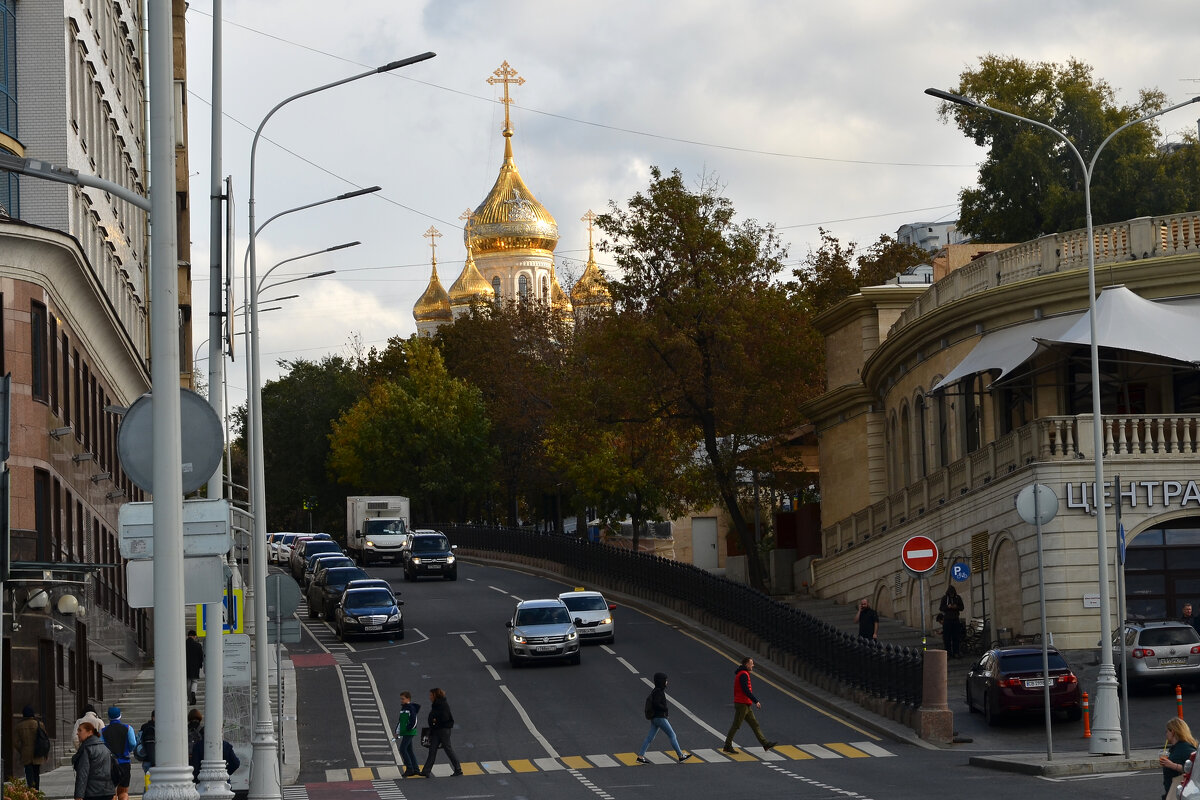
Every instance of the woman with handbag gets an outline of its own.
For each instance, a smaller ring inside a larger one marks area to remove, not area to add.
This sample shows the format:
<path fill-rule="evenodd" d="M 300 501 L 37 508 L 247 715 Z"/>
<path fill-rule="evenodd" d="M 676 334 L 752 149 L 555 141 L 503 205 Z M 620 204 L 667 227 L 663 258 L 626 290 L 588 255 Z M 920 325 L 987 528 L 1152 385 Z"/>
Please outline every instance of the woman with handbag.
<path fill-rule="evenodd" d="M 460 763 L 451 743 L 451 731 L 455 723 L 444 691 L 439 688 L 430 689 L 431 708 L 427 719 L 429 728 L 429 753 L 420 775 L 427 778 L 432 777 L 432 769 L 439 747 L 445 751 L 453 768 L 452 776 L 464 775 Z"/>
<path fill-rule="evenodd" d="M 1175 800 L 1174 788 L 1176 783 L 1182 782 L 1187 762 L 1196 752 L 1197 742 L 1186 722 L 1181 717 L 1171 717 L 1166 726 L 1166 742 L 1168 749 L 1166 753 L 1160 756 L 1159 762 L 1163 772 L 1164 800 Z"/>

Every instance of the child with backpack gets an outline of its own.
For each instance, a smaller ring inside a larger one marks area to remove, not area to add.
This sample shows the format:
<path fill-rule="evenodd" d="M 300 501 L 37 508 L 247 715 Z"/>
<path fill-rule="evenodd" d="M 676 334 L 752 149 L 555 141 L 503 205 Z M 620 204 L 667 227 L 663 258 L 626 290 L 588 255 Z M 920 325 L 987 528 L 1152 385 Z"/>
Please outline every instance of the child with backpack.
<path fill-rule="evenodd" d="M 399 747 L 401 758 L 405 768 L 403 777 L 411 777 L 420 772 L 413 747 L 413 739 L 417 733 L 418 717 L 421 706 L 412 702 L 411 694 L 406 691 L 399 694 L 402 703 L 399 717 L 395 730 L 395 735 L 400 742 Z"/>

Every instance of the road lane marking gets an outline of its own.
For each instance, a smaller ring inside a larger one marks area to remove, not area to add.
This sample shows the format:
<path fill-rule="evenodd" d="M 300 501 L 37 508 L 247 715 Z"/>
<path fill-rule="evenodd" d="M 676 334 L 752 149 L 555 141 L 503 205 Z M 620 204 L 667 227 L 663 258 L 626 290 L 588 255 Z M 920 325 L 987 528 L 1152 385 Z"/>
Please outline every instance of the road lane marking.
<path fill-rule="evenodd" d="M 503 683 L 499 688 L 509 700 L 526 726 L 529 731 L 534 737 L 543 747 L 548 755 L 557 759 L 558 754 L 547 739 L 540 733 L 523 707 L 514 695 Z"/>
<path fill-rule="evenodd" d="M 495 681 L 499 681 L 502 679 L 500 675 L 496 669 L 490 664 L 485 664 L 485 667 L 492 676 Z"/>
<path fill-rule="evenodd" d="M 542 758 L 536 758 L 532 761 L 541 771 L 560 771 L 566 768 L 557 758 L 550 758 L 544 757 Z"/>
<path fill-rule="evenodd" d="M 518 773 L 534 772 L 537 771 L 537 767 L 528 759 L 517 759 L 515 760 L 510 760 L 507 762 L 512 771 Z"/>
<path fill-rule="evenodd" d="M 595 754 L 586 756 L 587 760 L 588 760 L 597 767 L 602 768 L 615 767 L 620 765 L 617 761 L 605 754 Z"/>
<path fill-rule="evenodd" d="M 592 766 L 586 759 L 581 756 L 567 756 L 560 759 L 566 767 L 571 770 L 579 770 L 592 768 Z"/>
<path fill-rule="evenodd" d="M 831 750 L 818 744 L 800 744 L 799 748 L 817 758 L 826 759 L 840 758 L 842 756 Z"/>
<path fill-rule="evenodd" d="M 469 647 L 474 647 L 473 643 L 469 637 L 465 634 L 460 634 L 460 637 L 465 644 Z"/>
<path fill-rule="evenodd" d="M 826 746 L 831 749 L 844 755 L 849 758 L 867 758 L 868 754 L 848 744 L 842 743 L 827 743 Z"/>
<path fill-rule="evenodd" d="M 617 661 L 625 666 L 628 670 L 634 674 L 639 674 L 638 669 L 622 657 L 617 656 Z"/>
<path fill-rule="evenodd" d="M 486 664 L 487 660 L 483 653 L 477 648 L 472 648 L 472 651 L 480 662 Z"/>
<path fill-rule="evenodd" d="M 815 758 L 812 754 L 807 753 L 792 745 L 777 745 L 775 749 L 784 755 L 794 760 L 807 760 Z"/>
<path fill-rule="evenodd" d="M 695 714 L 688 708 L 677 701 L 674 697 L 668 696 L 667 698 L 668 702 L 679 710 L 695 723 L 721 741 L 725 742 L 725 733 L 718 731 Z M 650 679 L 643 677 L 642 682 L 653 689 L 654 685 Z"/>
<path fill-rule="evenodd" d="M 874 757 L 891 757 L 896 755 L 871 742 L 851 742 L 853 746 Z"/>

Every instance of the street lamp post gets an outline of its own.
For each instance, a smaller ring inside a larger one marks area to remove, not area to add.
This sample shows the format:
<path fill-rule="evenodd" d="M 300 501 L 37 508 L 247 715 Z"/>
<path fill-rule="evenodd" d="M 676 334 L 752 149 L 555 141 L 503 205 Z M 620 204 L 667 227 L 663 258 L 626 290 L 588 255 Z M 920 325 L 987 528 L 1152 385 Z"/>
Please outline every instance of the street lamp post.
<path fill-rule="evenodd" d="M 255 581 L 254 604 L 255 639 L 256 706 L 252 762 L 248 800 L 281 800 L 280 779 L 276 757 L 277 747 L 266 680 L 269 667 L 266 636 L 266 604 L 265 587 L 267 571 L 266 557 L 265 478 L 262 462 L 263 446 L 261 410 L 261 388 L 256 381 L 249 387 L 248 442 L 251 455 L 251 497 L 253 513 L 252 548 Z M 280 108 L 294 100 L 354 81 L 423 61 L 435 56 L 434 52 L 429 52 L 398 61 L 290 96 L 273 107 L 258 125 L 253 138 L 250 159 L 248 212 L 249 222 L 249 277 L 251 286 L 256 288 L 256 243 L 257 233 L 255 223 L 256 151 L 264 126 Z M 253 302 L 250 307 L 252 332 L 257 330 L 256 311 Z"/>
<path fill-rule="evenodd" d="M 1097 525 L 1098 580 L 1102 602 L 1100 614 L 1101 628 L 1101 660 L 1088 751 L 1096 755 L 1118 755 L 1124 752 L 1119 704 L 1118 687 L 1113 661 L 1112 630 L 1110 615 L 1108 564 L 1108 549 L 1104 500 L 1104 444 L 1099 373 L 1099 361 L 1096 314 L 1095 253 L 1090 191 L 1091 181 L 1099 155 L 1111 139 L 1124 130 L 1200 100 L 1199 96 L 1128 122 L 1111 132 L 1095 150 L 1090 163 L 1085 160 L 1069 137 L 1060 131 L 1042 122 L 988 106 L 980 102 L 930 87 L 924 93 L 948 102 L 1004 116 L 1044 129 L 1062 140 L 1078 160 L 1084 175 L 1085 210 L 1088 251 L 1088 303 L 1090 323 L 1090 345 L 1095 509 Z"/>

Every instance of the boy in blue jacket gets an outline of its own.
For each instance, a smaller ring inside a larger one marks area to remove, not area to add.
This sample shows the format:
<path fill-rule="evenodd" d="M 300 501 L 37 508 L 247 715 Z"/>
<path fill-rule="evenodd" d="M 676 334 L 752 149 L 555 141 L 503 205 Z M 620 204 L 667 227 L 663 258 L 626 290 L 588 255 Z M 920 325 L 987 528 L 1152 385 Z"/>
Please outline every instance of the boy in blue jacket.
<path fill-rule="evenodd" d="M 420 705 L 412 702 L 411 694 L 406 691 L 399 694 L 402 702 L 399 718 L 395 730 L 395 735 L 400 741 L 399 747 L 401 758 L 405 768 L 403 776 L 410 777 L 417 774 L 419 770 L 413 747 L 413 739 L 417 732 L 418 719 Z"/>

